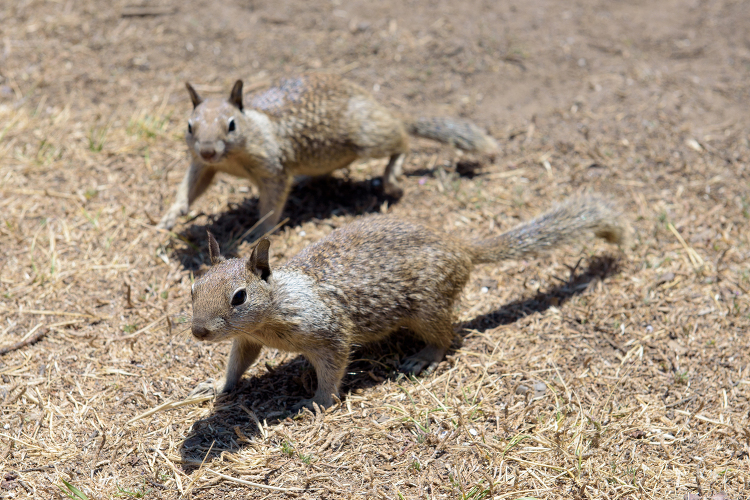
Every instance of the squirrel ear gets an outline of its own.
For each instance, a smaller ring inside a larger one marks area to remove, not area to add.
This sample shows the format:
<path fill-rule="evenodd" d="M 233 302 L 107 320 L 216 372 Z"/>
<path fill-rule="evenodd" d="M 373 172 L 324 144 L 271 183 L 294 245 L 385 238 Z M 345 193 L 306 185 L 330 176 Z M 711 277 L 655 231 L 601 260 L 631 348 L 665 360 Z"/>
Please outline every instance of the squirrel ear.
<path fill-rule="evenodd" d="M 248 272 L 253 273 L 265 281 L 267 281 L 271 273 L 269 262 L 269 252 L 270 242 L 267 238 L 263 238 L 254 248 L 251 255 L 247 261 L 246 266 Z"/>
<path fill-rule="evenodd" d="M 218 264 L 226 260 L 220 253 L 220 249 L 218 243 L 214 237 L 211 232 L 207 232 L 208 236 L 208 246 L 210 261 L 212 265 Z"/>
<path fill-rule="evenodd" d="M 195 108 L 200 104 L 202 103 L 203 99 L 199 96 L 195 90 L 190 84 L 189 82 L 186 82 L 186 87 L 189 94 L 194 107 Z"/>
<path fill-rule="evenodd" d="M 242 94 L 243 84 L 242 80 L 237 80 L 233 87 L 230 95 L 229 102 L 236 107 L 241 111 L 243 110 L 243 96 Z"/>

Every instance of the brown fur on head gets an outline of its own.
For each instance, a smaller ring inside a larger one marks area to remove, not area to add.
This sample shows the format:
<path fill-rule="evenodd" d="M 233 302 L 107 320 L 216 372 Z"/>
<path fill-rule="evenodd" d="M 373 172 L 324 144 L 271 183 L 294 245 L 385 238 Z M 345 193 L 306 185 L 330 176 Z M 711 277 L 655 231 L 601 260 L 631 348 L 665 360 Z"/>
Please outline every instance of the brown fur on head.
<path fill-rule="evenodd" d="M 212 98 L 202 99 L 190 84 L 186 82 L 186 87 L 191 98 L 194 108 L 188 123 L 187 132 L 185 136 L 191 155 L 195 158 L 209 164 L 221 163 L 234 153 L 245 151 L 245 138 L 247 134 L 247 121 L 243 114 L 242 80 L 238 80 L 234 85 L 227 99 Z"/>
<path fill-rule="evenodd" d="M 209 231 L 209 253 L 212 265 L 208 272 L 194 283 L 192 289 L 192 300 L 193 310 L 192 333 L 198 339 L 206 341 L 218 341 L 236 336 L 241 333 L 252 335 L 252 328 L 249 333 L 246 326 L 254 325 L 260 328 L 266 318 L 266 313 L 271 303 L 271 288 L 270 283 L 271 271 L 268 261 L 270 241 L 265 237 L 255 246 L 249 258 L 243 259 L 227 259 L 221 256 L 218 243 Z"/>

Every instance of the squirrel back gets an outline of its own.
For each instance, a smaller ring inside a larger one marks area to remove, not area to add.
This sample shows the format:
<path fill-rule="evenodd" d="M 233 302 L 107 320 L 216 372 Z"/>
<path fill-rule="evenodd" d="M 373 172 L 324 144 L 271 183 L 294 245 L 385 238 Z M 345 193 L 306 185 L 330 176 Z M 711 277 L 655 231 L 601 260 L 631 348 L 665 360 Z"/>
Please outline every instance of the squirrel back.
<path fill-rule="evenodd" d="M 359 158 L 378 158 L 406 152 L 408 148 L 407 134 L 448 144 L 468 152 L 491 153 L 498 149 L 497 142 L 471 121 L 447 117 L 413 119 L 391 111 L 378 103 L 370 93 L 358 85 L 336 75 L 312 73 L 292 78 L 281 79 L 277 85 L 266 90 L 250 95 L 245 107 L 242 92 L 242 80 L 236 82 L 228 98 L 201 98 L 190 84 L 186 85 L 195 109 L 188 122 L 186 138 L 190 152 L 195 160 L 235 175 L 247 176 L 250 171 L 263 178 L 269 160 L 274 160 L 287 171 L 296 175 L 320 175 L 342 167 Z"/>
<path fill-rule="evenodd" d="M 399 116 L 377 103 L 372 94 L 360 86 L 337 75 L 313 73 L 293 78 L 282 79 L 278 85 L 251 97 L 249 106 L 269 114 L 281 122 L 287 137 L 309 136 L 322 145 L 332 137 L 350 134 L 356 136 L 363 142 L 380 142 L 384 136 L 399 135 L 405 130 L 409 134 L 448 144 L 468 152 L 491 153 L 498 149 L 498 144 L 479 127 L 468 120 L 446 117 L 412 119 L 406 116 Z M 365 112 L 368 119 L 367 128 L 361 128 L 360 122 Z"/>

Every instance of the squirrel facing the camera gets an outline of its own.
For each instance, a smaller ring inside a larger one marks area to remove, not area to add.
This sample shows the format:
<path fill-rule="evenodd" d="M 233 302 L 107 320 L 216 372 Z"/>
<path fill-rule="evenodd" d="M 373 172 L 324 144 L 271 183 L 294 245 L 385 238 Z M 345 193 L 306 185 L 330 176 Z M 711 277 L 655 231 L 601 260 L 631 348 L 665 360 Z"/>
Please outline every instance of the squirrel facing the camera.
<path fill-rule="evenodd" d="M 191 157 L 191 163 L 178 189 L 175 201 L 159 223 L 159 228 L 172 229 L 179 216 L 187 214 L 190 206 L 207 188 L 218 171 L 249 178 L 259 189 L 259 216 L 265 219 L 258 231 L 263 232 L 275 226 L 280 218 L 295 175 L 319 176 L 330 173 L 362 158 L 390 158 L 383 177 L 384 192 L 389 196 L 401 197 L 402 191 L 397 182 L 409 146 L 408 135 L 424 137 L 453 145 L 467 151 L 487 153 L 497 150 L 496 142 L 475 125 L 465 120 L 446 118 L 405 120 L 381 105 L 365 89 L 335 75 L 312 74 L 283 80 L 279 84 L 252 98 L 249 107 L 244 106 L 241 80 L 236 82 L 228 99 L 202 99 L 190 84 L 186 84 L 194 108 L 187 127 L 186 140 Z"/>

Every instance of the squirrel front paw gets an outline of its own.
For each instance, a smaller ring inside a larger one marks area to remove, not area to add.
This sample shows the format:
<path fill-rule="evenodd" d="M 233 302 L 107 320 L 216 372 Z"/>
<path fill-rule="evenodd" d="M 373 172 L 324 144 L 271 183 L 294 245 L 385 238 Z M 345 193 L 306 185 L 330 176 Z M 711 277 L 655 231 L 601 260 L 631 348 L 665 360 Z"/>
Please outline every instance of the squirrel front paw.
<path fill-rule="evenodd" d="M 220 393 L 218 388 L 223 386 L 224 384 L 223 380 L 209 379 L 200 383 L 192 390 L 188 396 L 188 398 L 198 397 L 203 396 L 215 396 Z"/>
<path fill-rule="evenodd" d="M 189 205 L 185 202 L 178 201 L 173 204 L 159 222 L 156 228 L 170 230 L 175 226 L 178 218 L 183 215 L 187 214 L 189 210 Z"/>
<path fill-rule="evenodd" d="M 334 403 L 339 404 L 341 403 L 340 399 L 332 393 L 328 398 L 317 395 L 313 398 L 309 399 L 304 399 L 292 406 L 292 411 L 298 411 L 303 408 L 307 408 L 316 414 L 318 410 L 322 411 L 334 405 Z"/>
<path fill-rule="evenodd" d="M 170 211 L 164 215 L 156 227 L 159 229 L 170 230 L 175 226 L 178 215 Z"/>
<path fill-rule="evenodd" d="M 313 412 L 314 413 L 315 413 L 315 409 L 313 405 L 314 399 L 304 399 L 293 405 L 291 409 L 296 412 L 302 410 L 303 408 L 307 408 Z"/>

